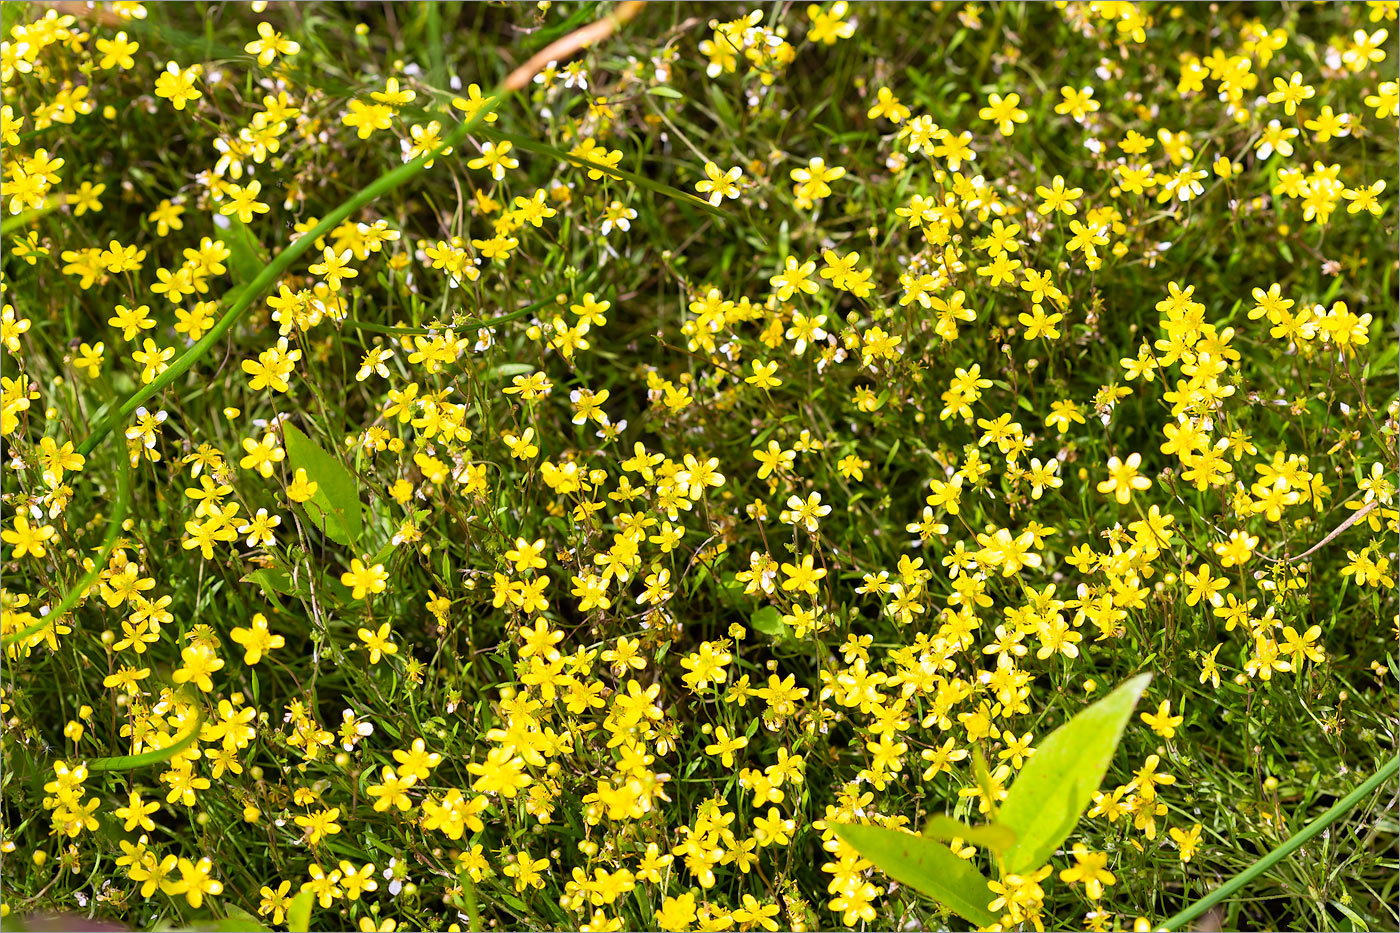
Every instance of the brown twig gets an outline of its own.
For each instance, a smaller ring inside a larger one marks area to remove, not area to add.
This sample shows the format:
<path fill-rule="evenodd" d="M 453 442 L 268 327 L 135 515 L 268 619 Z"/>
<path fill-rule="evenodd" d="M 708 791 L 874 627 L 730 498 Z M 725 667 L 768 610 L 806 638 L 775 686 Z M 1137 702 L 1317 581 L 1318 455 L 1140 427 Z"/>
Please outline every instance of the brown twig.
<path fill-rule="evenodd" d="M 552 61 L 560 61 L 612 34 L 618 27 L 635 17 L 646 4 L 642 0 L 625 0 L 606 16 L 551 43 L 509 74 L 502 87 L 508 91 L 515 91 L 527 86 L 536 74 Z"/>
<path fill-rule="evenodd" d="M 1372 500 L 1353 513 L 1319 542 L 1301 554 L 1291 558 L 1277 559 L 1262 555 L 1263 559 L 1275 563 L 1292 563 L 1303 559 L 1316 552 L 1337 537 L 1351 526 L 1367 515 L 1377 507 L 1379 500 Z"/>

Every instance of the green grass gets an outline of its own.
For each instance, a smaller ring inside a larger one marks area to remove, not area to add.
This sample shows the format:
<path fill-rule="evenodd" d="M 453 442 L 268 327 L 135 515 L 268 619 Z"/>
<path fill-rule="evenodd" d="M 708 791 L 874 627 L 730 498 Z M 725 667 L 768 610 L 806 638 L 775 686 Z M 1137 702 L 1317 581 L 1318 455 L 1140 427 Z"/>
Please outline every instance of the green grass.
<path fill-rule="evenodd" d="M 53 525 L 42 558 L 4 547 L 2 898 L 9 917 L 73 912 L 142 929 L 260 921 L 261 887 L 300 889 L 311 867 L 374 863 L 379 890 L 311 909 L 311 929 L 343 929 L 393 919 L 402 929 L 654 927 L 691 891 L 707 928 L 760 928 L 757 905 L 775 905 L 780 928 L 958 926 L 932 902 L 863 865 L 875 912 L 849 925 L 833 905 L 834 822 L 857 821 L 850 784 L 862 774 L 860 818 L 917 829 L 938 814 L 980 823 L 972 756 L 926 782 L 919 753 L 950 739 L 990 760 L 1028 731 L 1038 740 L 1131 674 L 1154 674 L 1139 713 L 1168 700 L 1183 720 L 1168 739 L 1133 717 L 1103 787 L 1127 787 L 1150 754 L 1177 782 L 1159 788 L 1154 834 L 1126 819 L 1085 818 L 1068 840 L 1108 854 L 1107 929 L 1162 922 L 1264 859 L 1395 756 L 1396 592 L 1343 572 L 1361 550 L 1396 565 L 1394 498 L 1300 560 L 1353 514 L 1375 465 L 1396 486 L 1395 120 L 1364 101 L 1395 76 L 1395 35 L 1358 71 L 1340 63 L 1355 30 L 1395 29 L 1392 10 L 1358 4 L 1155 6 L 1142 43 L 1077 4 L 860 4 L 853 34 L 829 45 L 814 39 L 806 6 L 757 6 L 778 58 L 710 76 L 700 45 L 747 7 L 655 2 L 577 56 L 589 90 L 547 82 L 494 92 L 530 55 L 623 7 L 620 3 L 299 5 L 149 5 L 144 19 L 83 18 L 81 48 L 46 46 L 34 71 L 5 76 L 4 104 L 25 122 L 5 145 L 4 374 L 38 393 L 25 410 L 7 381 L 3 527 Z M 1394 780 L 1384 781 L 1322 833 L 1262 870 L 1207 915 L 1221 929 L 1375 930 L 1397 923 Z M 309 268 L 346 218 L 402 234 L 352 263 L 341 317 L 289 332 L 289 393 L 253 388 L 242 366 L 278 343 L 268 299 L 315 283 Z M 1083 636 L 1078 656 L 1036 657 L 1043 639 L 1030 624 L 1016 667 L 1032 675 L 1024 710 L 995 721 L 1008 735 L 970 738 L 963 715 L 996 698 L 976 677 L 996 668 L 998 632 L 1050 585 Z M 271 210 L 229 228 L 205 181 L 220 156 L 213 142 L 248 127 L 277 80 L 300 111 L 255 176 Z M 1218 391 L 1171 361 L 1149 382 L 1128 379 L 1121 361 L 1171 334 L 1158 302 L 1191 285 L 1204 322 L 1233 332 Z M 225 503 L 281 515 L 275 547 L 218 541 L 209 559 L 186 547 L 200 482 L 184 459 L 204 444 L 224 455 Z M 841 702 L 863 650 L 870 670 L 894 677 L 911 656 L 972 691 L 937 724 L 934 680 L 904 693 L 903 771 L 870 778 L 881 719 L 905 688 L 877 685 L 878 703 Z M 530 783 L 513 799 L 488 792 L 481 825 L 454 838 L 422 825 L 428 796 L 471 790 L 491 750 L 534 741 L 512 718 L 559 737 L 521 766 Z M 211 866 L 224 891 L 196 905 L 178 886 L 145 899 L 120 858 L 137 837 L 116 814 L 133 790 L 156 802 L 150 849 Z M 968 643 L 950 649 L 960 598 L 944 559 L 998 527 L 1021 535 L 1033 521 L 1053 530 L 1021 573 L 987 570 Z M 1317 624 L 1324 660 L 1251 677 L 1256 640 L 1188 597 L 1183 575 L 1205 562 L 1273 641 Z M 1252 442 L 1225 483 L 1197 490 L 1162 444 L 1175 390 L 1195 396 L 1210 442 L 1243 430 Z M 1129 129 L 1158 141 L 1138 161 L 1173 174 L 1157 131 L 1188 132 L 1203 192 L 1185 204 L 1122 191 L 1112 170 Z M 794 824 L 789 842 L 758 848 L 750 871 L 725 862 L 707 888 L 681 847 L 714 797 L 734 819 L 712 848 L 752 839 L 772 807 Z M 1296 305 L 1371 314 L 1354 349 L 1272 337 L 1250 293 L 1276 283 Z M 542 189 L 554 214 L 456 288 L 422 251 L 455 236 L 476 257 L 502 210 Z M 674 551 L 644 541 L 630 581 L 609 586 L 610 607 L 582 609 L 574 588 L 632 519 L 628 512 L 684 529 Z M 953 134 L 969 131 L 976 156 L 955 174 L 944 157 L 910 152 L 894 123 L 866 115 L 882 86 Z M 1249 487 L 1276 455 L 1306 457 L 1317 496 L 1285 506 L 1279 520 L 1235 511 L 1235 480 Z M 1320 179 L 1331 165 L 1351 193 L 1384 178 L 1379 214 L 1336 209 L 1324 226 L 1278 189 L 1280 166 Z M 580 712 L 545 694 L 522 632 L 541 618 L 605 706 Z M 130 558 L 171 615 L 145 653 L 117 647 L 134 604 L 105 598 L 99 586 Z M 173 762 L 219 748 L 220 701 L 258 711 L 232 771 L 201 757 L 195 803 L 166 802 Z M 813 273 L 820 290 L 779 300 L 769 277 L 829 250 L 858 253 L 872 290 L 862 298 Z M 417 737 L 443 761 L 408 793 L 412 810 L 375 811 L 369 789 Z M 231 245 L 227 268 L 177 305 L 151 289 L 205 236 Z M 1035 498 L 982 425 L 1008 414 L 1028 440 L 1017 462 L 1058 460 L 1063 486 Z M 71 836 L 53 821 L 55 764 L 86 762 L 95 823 Z M 1241 121 L 1218 98 L 1219 74 L 1183 95 L 1184 55 L 1249 58 Z M 609 738 L 629 680 L 657 688 L 661 719 L 630 732 L 654 761 L 637 765 Z M 828 570 L 814 594 L 745 592 L 751 552 Z M 1038 917 L 1048 930 L 1083 929 L 1094 902 L 1058 876 L 1074 858 L 1055 854 Z M 1026 341 L 1024 269 L 1048 272 L 1065 295 L 1058 337 Z M 861 583 L 922 558 L 921 615 L 901 625 Z M 1124 550 L 1151 508 L 1172 515 L 1174 538 L 1149 556 L 1079 569 L 1071 549 Z M 989 468 L 925 542 L 915 532 L 930 486 L 978 459 Z M 62 254 L 115 241 L 148 251 L 142 268 L 80 284 Z M 959 267 L 897 213 L 915 197 L 952 198 Z M 901 301 L 904 273 L 939 273 L 935 299 L 962 290 L 975 318 L 940 336 L 937 309 Z M 364 141 L 340 115 L 394 77 L 417 96 Z M 589 821 L 585 797 L 632 777 L 665 783 L 644 812 Z M 385 413 L 409 383 L 461 406 L 451 435 Z M 1020 225 L 1016 281 L 989 285 L 983 240 L 995 220 Z M 724 479 L 670 518 L 666 501 L 687 455 L 716 461 Z M 180 112 L 152 91 L 166 61 L 203 66 L 202 97 Z M 66 160 L 43 206 L 10 203 L 37 148 Z M 773 766 L 782 753 L 804 758 L 805 780 L 762 802 L 739 772 Z M 1150 485 L 1124 504 L 1097 490 L 1110 460 L 1137 452 Z M 267 478 L 239 465 L 244 439 L 306 434 Z M 571 355 L 550 344 L 587 292 L 612 306 Z M 815 205 L 799 204 L 790 172 L 818 156 L 847 171 Z M 771 674 L 809 692 L 787 710 L 725 698 L 737 678 L 764 689 Z M 57 503 L 39 465 L 45 436 L 86 456 Z M 969 418 L 940 416 L 954 372 L 977 365 L 988 381 Z M 730 654 L 727 683 L 688 690 L 683 663 L 707 643 Z M 574 906 L 573 869 L 638 874 L 633 888 Z M 714 207 L 695 193 L 706 161 L 743 168 L 743 193 Z M 455 151 L 405 165 L 399 138 L 433 118 Z M 546 577 L 544 610 L 494 605 L 494 573 L 518 582 Z M 261 613 L 286 643 L 249 665 L 232 635 Z M 1038 214 L 1035 190 L 1057 175 L 1084 191 L 1074 217 Z M 264 19 L 302 49 L 266 68 L 243 50 Z M 1110 208 L 1097 269 L 1070 247 L 1071 225 Z M 168 412 L 150 462 L 123 439 L 139 407 Z M 991 94 L 1015 93 L 1027 118 L 1008 138 L 978 115 Z M 94 112 L 36 127 L 66 82 L 88 86 Z M 132 70 L 100 69 L 94 43 L 124 29 L 139 45 Z M 1262 98 L 1296 70 L 1317 92 L 1291 116 Z M 1261 159 L 1254 146 L 1272 118 L 1300 130 L 1293 155 Z M 354 560 L 385 565 L 386 589 L 360 600 L 341 579 Z M 206 688 L 176 678 L 202 640 L 225 662 Z M 1082 123 L 1055 110 L 1062 86 L 1092 86 L 1101 108 Z M 1325 104 L 1360 121 L 1349 136 L 1320 141 L 1305 125 Z M 108 323 L 117 305 L 149 305 L 156 325 L 132 341 Z M 1110 638 L 1075 611 L 1106 592 L 1125 608 Z M 831 506 L 814 533 L 780 520 L 789 495 Z M 1213 546 L 1239 528 L 1260 539 L 1244 568 L 1223 565 Z M 551 861 L 540 888 L 520 887 L 505 872 L 520 850 Z M 467 165 L 489 140 L 520 161 L 501 181 Z M 309 845 L 295 817 L 339 807 L 341 831 Z M 294 705 L 335 738 L 311 757 L 295 743 Z M 573 389 L 592 390 L 617 430 L 574 422 Z M 450 328 L 462 347 L 437 371 L 409 358 Z M 148 385 L 132 355 L 146 337 L 176 352 Z M 697 310 L 712 287 L 731 305 L 710 346 Z M 574 148 L 589 136 L 620 158 L 593 180 Z M 468 124 L 450 102 L 472 83 L 498 99 Z M 198 299 L 218 303 L 202 340 L 173 330 Z M 1252 19 L 1288 38 L 1267 60 L 1244 47 Z M 163 198 L 183 200 L 183 228 L 159 236 L 150 214 Z M 564 464 L 605 472 L 592 490 L 554 491 Z M 294 504 L 287 489 L 304 462 L 328 499 Z M 388 623 L 398 652 L 372 664 L 361 633 Z M 897 353 L 863 364 L 860 346 L 878 328 L 901 339 Z M 749 739 L 731 767 L 706 751 L 718 729 Z M 760 479 L 754 449 L 797 450 L 794 465 Z M 1085 419 L 1062 434 L 1045 420 L 1059 399 L 1079 403 Z M 505 391 L 533 372 L 547 375 L 553 392 L 535 402 Z M 798 315 L 825 315 L 825 341 L 784 336 Z M 544 541 L 542 570 L 516 570 L 517 539 Z M 85 182 L 107 185 L 97 212 L 63 200 Z M 1187 863 L 1169 832 L 1200 824 L 1201 850 Z M 394 349 L 385 377 L 355 378 L 372 349 Z M 636 600 L 663 569 L 673 594 L 659 608 Z M 124 664 L 151 670 L 135 690 L 102 683 Z M 651 480 L 627 464 L 637 443 L 663 458 Z M 37 21 L 45 7 L 6 3 L 4 28 Z M 744 383 L 754 361 L 779 363 L 771 390 Z M 642 666 L 618 671 L 604 654 L 626 638 Z M 82 342 L 107 349 L 95 378 L 75 364 Z M 825 630 L 795 632 L 792 609 L 821 609 Z M 503 437 L 529 430 L 539 455 L 517 460 Z M 613 201 L 635 212 L 628 231 L 601 229 Z M 340 748 L 343 709 L 374 731 Z M 480 845 L 487 869 L 473 881 L 455 855 Z M 1218 646 L 1221 683 L 1202 681 L 1200 657 Z M 997 215 L 966 186 L 976 176 L 997 196 Z M 648 845 L 675 861 L 642 878 Z M 1212 170 L 1221 154 L 1241 165 L 1229 179 Z M 989 878 L 999 869 L 985 848 L 972 857 Z M 665 385 L 695 401 L 668 407 Z M 1132 391 L 1095 410 L 1112 386 Z M 133 724 L 157 736 L 134 748 Z M 394 542 L 409 521 L 422 538 Z"/>

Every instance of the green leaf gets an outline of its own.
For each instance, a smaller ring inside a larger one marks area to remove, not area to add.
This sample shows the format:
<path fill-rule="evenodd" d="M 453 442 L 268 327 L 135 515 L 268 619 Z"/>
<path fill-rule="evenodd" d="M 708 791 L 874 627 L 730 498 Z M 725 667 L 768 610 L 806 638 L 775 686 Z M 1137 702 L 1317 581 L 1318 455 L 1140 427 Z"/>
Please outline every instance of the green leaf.
<path fill-rule="evenodd" d="M 230 224 L 223 238 L 230 251 L 229 263 L 235 283 L 242 285 L 253 281 L 261 271 L 266 263 L 261 256 L 261 247 L 251 229 L 236 216 L 229 216 Z"/>
<path fill-rule="evenodd" d="M 287 912 L 287 922 L 289 933 L 305 933 L 309 932 L 311 912 L 314 901 L 313 892 L 309 890 L 299 892 L 292 900 Z"/>
<path fill-rule="evenodd" d="M 684 95 L 675 89 L 665 85 L 659 85 L 648 89 L 646 93 L 653 96 L 674 99 L 684 99 Z"/>
<path fill-rule="evenodd" d="M 397 546 L 390 540 L 379 552 L 369 559 L 368 563 L 375 564 L 386 563 L 395 551 Z"/>
<path fill-rule="evenodd" d="M 8 236 L 13 233 L 17 233 L 24 227 L 44 216 L 54 210 L 62 203 L 58 197 L 50 197 L 40 207 L 22 212 L 16 215 L 9 215 L 0 220 L 0 236 Z"/>
<path fill-rule="evenodd" d="M 1400 353 L 1400 343 L 1392 343 L 1366 365 L 1363 374 L 1368 377 L 1374 374 L 1386 372 L 1387 368 L 1395 362 Z"/>
<path fill-rule="evenodd" d="M 946 845 L 935 840 L 867 824 L 834 824 L 832 828 L 838 836 L 892 878 L 934 899 L 967 920 L 980 926 L 991 926 L 997 919 L 985 906 L 993 899 L 985 877 L 970 863 L 953 854 Z"/>
<path fill-rule="evenodd" d="M 242 909 L 230 906 L 226 916 L 218 919 L 207 925 L 201 925 L 201 928 L 222 933 L 271 933 L 270 928 Z"/>
<path fill-rule="evenodd" d="M 948 842 L 958 837 L 969 843 L 989 849 L 996 853 L 1005 852 L 1016 840 L 1016 833 L 1007 827 L 999 824 L 989 824 L 978 826 L 970 826 L 954 818 L 944 815 L 933 816 L 925 825 L 922 836 Z"/>
<path fill-rule="evenodd" d="M 435 87 L 441 88 L 447 86 L 447 69 L 445 61 L 442 36 L 443 32 L 440 5 L 436 3 L 428 3 L 423 8 L 426 15 L 427 51 L 429 62 L 429 77 Z"/>
<path fill-rule="evenodd" d="M 302 504 L 313 524 L 323 528 L 327 535 L 340 544 L 354 545 L 363 529 L 358 487 L 355 477 L 336 458 L 325 451 L 294 425 L 283 424 L 284 442 L 292 469 L 305 469 L 309 479 L 319 485 L 313 498 Z"/>
<path fill-rule="evenodd" d="M 520 375 L 527 375 L 534 372 L 535 368 L 532 364 L 522 363 L 503 363 L 492 368 L 488 371 L 488 375 L 494 377 L 508 378 Z"/>
<path fill-rule="evenodd" d="M 1016 840 L 1003 855 L 1004 870 L 1009 873 L 1025 873 L 1044 865 L 1056 848 L 1069 836 L 1098 789 L 1133 710 L 1152 677 L 1144 673 L 1124 683 L 1111 694 L 1074 716 L 1040 743 L 1010 789 L 997 817 L 999 823 L 1015 832 Z"/>
<path fill-rule="evenodd" d="M 750 617 L 750 624 L 755 630 L 775 638 L 785 635 L 789 629 L 782 620 L 782 614 L 775 606 L 767 605 L 754 612 Z"/>
<path fill-rule="evenodd" d="M 240 582 L 252 582 L 262 588 L 265 593 L 272 592 L 288 596 L 297 597 L 301 595 L 302 589 L 295 583 L 287 572 L 278 568 L 268 568 L 255 571 L 244 576 Z"/>

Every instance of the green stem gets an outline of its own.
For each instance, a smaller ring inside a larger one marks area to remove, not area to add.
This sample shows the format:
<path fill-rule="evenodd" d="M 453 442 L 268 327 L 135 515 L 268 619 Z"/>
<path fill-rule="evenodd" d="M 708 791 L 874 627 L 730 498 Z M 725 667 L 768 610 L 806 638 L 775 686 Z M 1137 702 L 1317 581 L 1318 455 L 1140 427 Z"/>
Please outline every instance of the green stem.
<path fill-rule="evenodd" d="M 1003 1 L 996 4 L 993 23 L 983 44 L 975 71 L 973 83 L 974 87 L 980 87 L 983 75 L 988 64 L 992 53 L 1003 33 L 1003 26 L 1006 18 L 1007 2 Z"/>
<path fill-rule="evenodd" d="M 176 360 L 153 382 L 134 393 L 117 409 L 101 421 L 77 449 L 85 457 L 119 424 L 124 423 L 139 406 L 166 388 L 199 361 L 249 309 L 256 298 L 277 281 L 286 269 L 319 238 L 327 234 L 357 210 L 412 178 L 445 149 L 460 142 L 479 121 L 499 105 L 502 93 L 499 89 L 491 96 L 491 103 L 482 106 L 472 118 L 461 123 L 434 150 L 382 175 L 329 213 L 315 226 L 288 246 L 263 268 L 260 274 L 240 291 L 234 303 L 209 332 Z"/>
<path fill-rule="evenodd" d="M 469 929 L 475 933 L 480 933 L 483 929 L 474 883 L 469 879 L 464 878 L 463 895 L 469 920 Z"/>
<path fill-rule="evenodd" d="M 1167 931 L 1175 930 L 1199 917 L 1211 908 L 1239 891 L 1256 878 L 1321 833 L 1364 799 L 1390 780 L 1400 771 L 1400 755 L 1397 755 L 1368 779 L 1298 833 L 1220 887 L 1162 923 L 1157 929 Z"/>
<path fill-rule="evenodd" d="M 108 560 L 118 541 L 131 501 L 131 468 L 128 462 L 118 473 L 118 492 L 101 549 L 91 568 L 49 613 L 23 630 L 5 637 L 0 645 L 7 650 L 11 645 L 23 642 L 50 624 L 56 624 L 91 588 L 107 565 Z"/>

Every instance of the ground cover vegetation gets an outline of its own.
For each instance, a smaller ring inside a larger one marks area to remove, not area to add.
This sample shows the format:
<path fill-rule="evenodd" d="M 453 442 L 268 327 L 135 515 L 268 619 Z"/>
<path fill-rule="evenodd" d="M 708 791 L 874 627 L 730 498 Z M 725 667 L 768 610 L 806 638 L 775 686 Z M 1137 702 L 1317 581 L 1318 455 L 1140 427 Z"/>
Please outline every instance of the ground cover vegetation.
<path fill-rule="evenodd" d="M 1254 864 L 1395 757 L 1397 3 L 837 3 L 813 4 L 5 3 L 3 7 L 3 358 L 2 891 L 6 923 L 49 911 L 139 928 L 314 929 L 1150 929 Z M 1398 917 L 1393 779 L 1211 912 L 1214 929 L 1393 929 Z M 1034 860 L 989 828 L 1049 734 L 1125 682 L 1145 689 L 1074 831 Z M 933 837 L 986 888 L 961 909 L 892 879 L 837 829 L 858 824 Z"/>

